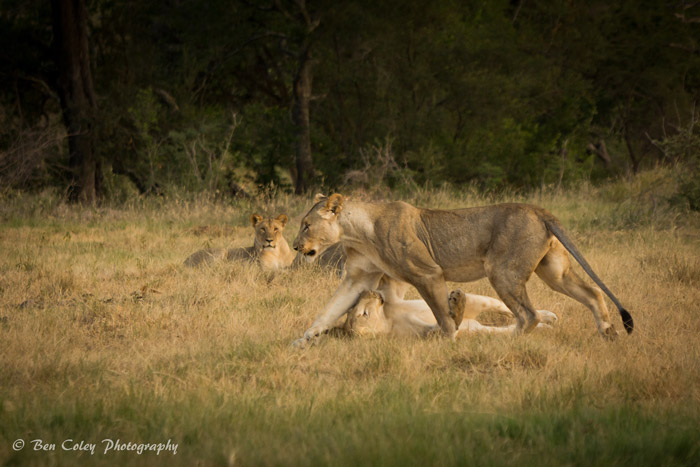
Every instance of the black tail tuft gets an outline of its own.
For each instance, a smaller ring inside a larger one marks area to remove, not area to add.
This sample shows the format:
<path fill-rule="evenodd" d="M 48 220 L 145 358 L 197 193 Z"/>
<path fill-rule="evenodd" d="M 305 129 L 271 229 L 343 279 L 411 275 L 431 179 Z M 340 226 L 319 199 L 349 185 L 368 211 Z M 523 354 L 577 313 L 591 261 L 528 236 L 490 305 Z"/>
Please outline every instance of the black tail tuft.
<path fill-rule="evenodd" d="M 628 334 L 631 334 L 634 328 L 634 323 L 633 319 L 630 314 L 626 309 L 620 307 L 619 312 L 620 313 L 623 323 L 624 327 Z"/>

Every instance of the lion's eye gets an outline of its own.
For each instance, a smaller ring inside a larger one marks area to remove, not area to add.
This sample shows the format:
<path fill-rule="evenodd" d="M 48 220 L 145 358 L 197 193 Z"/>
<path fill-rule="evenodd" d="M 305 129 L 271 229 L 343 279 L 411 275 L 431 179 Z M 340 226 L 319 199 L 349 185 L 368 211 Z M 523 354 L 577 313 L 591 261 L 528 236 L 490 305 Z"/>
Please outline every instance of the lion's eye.
<path fill-rule="evenodd" d="M 309 226 L 309 224 L 305 224 L 303 228 L 303 231 L 308 231 L 309 229 L 310 224 Z"/>
<path fill-rule="evenodd" d="M 280 229 L 276 228 L 275 227 L 274 232 L 278 232 L 278 230 Z"/>

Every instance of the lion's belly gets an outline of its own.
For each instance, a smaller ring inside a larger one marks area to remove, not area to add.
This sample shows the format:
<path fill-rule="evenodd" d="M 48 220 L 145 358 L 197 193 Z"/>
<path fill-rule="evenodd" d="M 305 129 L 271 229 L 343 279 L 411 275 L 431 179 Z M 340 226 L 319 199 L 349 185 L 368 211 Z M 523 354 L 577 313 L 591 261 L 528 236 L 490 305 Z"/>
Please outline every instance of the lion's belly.
<path fill-rule="evenodd" d="M 484 266 L 482 261 L 478 261 L 470 264 L 446 268 L 443 267 L 443 272 L 445 280 L 455 282 L 471 282 L 482 278 L 486 276 Z"/>
<path fill-rule="evenodd" d="M 433 328 L 438 324 L 432 312 L 425 301 L 421 300 L 408 300 L 397 304 L 393 309 L 391 314 L 386 316 L 391 316 L 393 324 L 392 329 L 392 334 L 398 336 L 424 336 Z M 385 313 L 387 310 L 387 305 L 385 305 Z"/>

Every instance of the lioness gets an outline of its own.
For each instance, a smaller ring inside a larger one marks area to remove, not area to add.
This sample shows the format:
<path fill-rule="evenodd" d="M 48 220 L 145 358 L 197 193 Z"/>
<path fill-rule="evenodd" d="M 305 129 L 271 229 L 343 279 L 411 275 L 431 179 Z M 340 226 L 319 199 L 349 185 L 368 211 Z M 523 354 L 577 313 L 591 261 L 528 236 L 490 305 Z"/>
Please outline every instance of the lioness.
<path fill-rule="evenodd" d="M 397 302 L 385 301 L 383 295 L 376 291 L 365 291 L 360 294 L 357 304 L 348 313 L 343 329 L 348 333 L 360 335 L 370 335 L 389 334 L 399 336 L 426 336 L 440 329 L 428 305 L 422 300 L 402 300 Z M 458 289 L 450 293 L 449 300 L 450 314 L 454 318 L 457 329 L 456 336 L 464 335 L 473 332 L 498 333 L 511 332 L 516 325 L 502 326 L 486 326 L 475 320 L 481 312 L 489 311 L 501 313 L 513 317 L 512 312 L 499 300 L 489 297 L 465 293 Z M 554 313 L 546 310 L 537 310 L 540 322 L 537 327 L 548 327 L 558 319 Z"/>
<path fill-rule="evenodd" d="M 516 317 L 515 334 L 530 332 L 537 324 L 538 317 L 527 295 L 525 285 L 533 271 L 554 290 L 578 300 L 592 311 L 600 334 L 611 339 L 618 335 L 611 323 L 601 290 L 582 281 L 571 268 L 568 252 L 579 262 L 585 271 L 616 305 L 628 334 L 633 330 L 633 319 L 598 277 L 564 232 L 559 222 L 552 214 L 541 208 L 522 204 L 508 204 L 453 210 L 433 210 L 416 208 L 404 202 L 370 203 L 345 199 L 339 193 L 329 197 L 317 196 L 314 205 L 303 218 L 293 247 L 311 261 L 333 243 L 341 243 L 346 251 L 345 277 L 329 302 L 311 326 L 295 344 L 301 346 L 330 328 L 357 300 L 363 291 L 375 289 L 383 275 L 413 285 L 428 304 L 445 335 L 454 336 L 456 329 L 454 321 L 450 319 L 446 281 L 468 282 L 487 277 L 500 298 Z"/>
<path fill-rule="evenodd" d="M 216 260 L 239 260 L 256 261 L 265 269 L 277 269 L 289 267 L 292 263 L 296 255 L 290 248 L 283 234 L 288 218 L 284 213 L 275 218 L 264 218 L 258 214 L 254 214 L 249 217 L 255 232 L 254 243 L 252 247 L 227 249 L 205 249 L 197 251 L 185 260 L 184 265 L 193 266 L 210 263 Z"/>

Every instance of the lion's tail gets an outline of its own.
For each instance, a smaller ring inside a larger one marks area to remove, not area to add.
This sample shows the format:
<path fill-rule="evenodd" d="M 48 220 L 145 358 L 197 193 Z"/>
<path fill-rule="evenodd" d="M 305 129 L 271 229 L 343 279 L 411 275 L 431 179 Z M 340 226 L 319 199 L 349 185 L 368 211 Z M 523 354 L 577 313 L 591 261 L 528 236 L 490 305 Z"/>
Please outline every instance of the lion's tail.
<path fill-rule="evenodd" d="M 619 301 L 598 276 L 573 243 L 565 233 L 557 221 L 554 218 L 550 219 L 543 219 L 547 228 L 562 244 L 566 249 L 576 260 L 591 278 L 606 294 L 616 306 L 622 319 L 624 327 L 628 334 L 632 333 L 634 326 L 634 322 L 629 312 L 623 307 Z"/>

